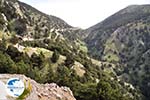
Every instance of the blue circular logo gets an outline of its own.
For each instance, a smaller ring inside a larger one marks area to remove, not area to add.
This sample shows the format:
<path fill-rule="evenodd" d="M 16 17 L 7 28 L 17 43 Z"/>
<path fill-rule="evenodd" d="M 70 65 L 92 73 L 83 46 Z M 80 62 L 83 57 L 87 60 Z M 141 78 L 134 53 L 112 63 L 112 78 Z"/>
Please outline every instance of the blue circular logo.
<path fill-rule="evenodd" d="M 24 83 L 18 78 L 12 78 L 8 80 L 6 85 L 6 89 L 8 94 L 13 97 L 17 97 L 21 95 L 24 91 L 25 87 Z"/>

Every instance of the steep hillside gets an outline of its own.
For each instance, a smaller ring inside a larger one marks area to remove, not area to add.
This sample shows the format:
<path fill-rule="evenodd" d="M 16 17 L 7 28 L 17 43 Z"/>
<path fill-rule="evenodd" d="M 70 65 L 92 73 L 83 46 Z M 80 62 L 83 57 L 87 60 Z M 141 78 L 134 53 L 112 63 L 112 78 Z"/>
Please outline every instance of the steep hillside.
<path fill-rule="evenodd" d="M 88 35 L 85 39 L 86 42 L 88 46 L 89 52 L 89 54 L 93 57 L 94 57 L 103 61 L 110 62 L 115 63 L 113 64 L 119 63 L 121 67 L 120 68 L 116 68 L 115 71 L 119 76 L 120 74 L 120 79 L 123 79 L 124 81 L 132 83 L 134 86 L 140 89 L 142 93 L 146 98 L 146 100 L 149 100 L 150 96 L 149 92 L 150 86 L 149 88 L 150 76 L 150 70 L 149 66 L 150 66 L 149 62 L 150 36 L 150 5 L 132 5 L 134 6 L 129 6 L 126 8 L 122 10 L 111 16 L 105 20 L 92 27 L 91 27 L 85 31 L 85 34 L 89 34 Z"/>
<path fill-rule="evenodd" d="M 81 31 L 81 29 L 77 28 L 75 28 L 67 24 L 66 22 L 59 18 L 54 16 L 45 14 L 30 6 L 24 3 L 20 2 L 16 0 L 3 0 L 1 1 L 0 12 L 1 12 L 0 17 L 2 24 L 1 22 L 1 27 L 5 32 L 9 31 L 11 32 L 15 31 L 16 33 L 17 34 L 25 37 L 36 38 L 47 37 L 51 38 L 52 35 L 55 35 L 62 36 L 62 34 L 71 39 L 72 34 L 75 35 L 77 34 L 74 34 Z"/>
<path fill-rule="evenodd" d="M 148 18 L 150 14 L 150 6 L 148 5 L 131 5 L 133 6 L 129 6 L 126 8 L 121 10 L 113 15 L 109 17 L 103 21 L 91 27 L 84 32 L 83 35 L 86 34 L 85 38 L 84 36 L 86 42 L 88 45 L 89 50 L 90 54 L 91 54 L 97 58 L 101 58 L 101 54 L 102 55 L 104 50 L 104 46 L 107 40 L 115 30 L 116 30 L 120 27 L 128 24 L 137 21 L 147 20 L 148 23 L 149 19 Z"/>

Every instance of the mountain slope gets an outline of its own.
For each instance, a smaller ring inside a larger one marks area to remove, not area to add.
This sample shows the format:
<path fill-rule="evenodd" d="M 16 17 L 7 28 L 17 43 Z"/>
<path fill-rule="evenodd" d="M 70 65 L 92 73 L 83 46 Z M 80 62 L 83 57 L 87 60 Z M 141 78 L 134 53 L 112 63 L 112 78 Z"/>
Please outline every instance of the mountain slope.
<path fill-rule="evenodd" d="M 150 5 L 132 5 L 116 13 L 100 23 L 87 29 L 84 34 L 88 34 L 88 36 L 84 38 L 88 46 L 89 52 L 89 54 L 93 57 L 107 62 L 111 62 L 115 64 L 119 63 L 121 67 L 120 68 L 116 68 L 115 71 L 119 76 L 120 74 L 120 79 L 133 84 L 133 85 L 141 90 L 142 94 L 147 98 L 144 99 L 148 100 L 150 97 L 150 95 L 148 91 L 149 89 L 149 85 L 150 79 L 149 81 L 150 72 L 149 65 L 150 67 L 149 60 L 150 34 Z"/>
<path fill-rule="evenodd" d="M 84 34 L 88 34 L 85 39 L 86 43 L 88 44 L 89 52 L 94 56 L 96 56 L 96 58 L 101 58 L 101 56 L 103 53 L 104 48 L 104 44 L 105 44 L 107 39 L 109 38 L 112 33 L 120 27 L 136 21 L 144 20 L 144 19 L 148 21 L 150 20 L 146 18 L 150 15 L 150 10 L 149 12 L 150 6 L 148 5 L 132 5 L 134 6 L 129 6 L 126 8 L 121 10 L 113 15 L 109 17 L 103 21 L 91 27 L 84 32 Z"/>
<path fill-rule="evenodd" d="M 7 24 L 8 24 L 7 27 L 8 30 L 11 31 L 15 31 L 18 33 L 16 34 L 25 35 L 33 36 L 35 37 L 39 35 L 40 36 L 45 36 L 49 34 L 50 34 L 50 32 L 55 30 L 56 29 L 72 28 L 72 27 L 59 18 L 58 18 L 54 16 L 47 15 L 39 11 L 28 5 L 24 3 L 18 2 L 14 0 L 13 2 L 13 0 L 8 2 L 6 1 L 1 1 L 1 12 L 4 14 L 0 16 L 6 16 L 4 17 L 8 19 L 4 19 L 6 25 Z"/>

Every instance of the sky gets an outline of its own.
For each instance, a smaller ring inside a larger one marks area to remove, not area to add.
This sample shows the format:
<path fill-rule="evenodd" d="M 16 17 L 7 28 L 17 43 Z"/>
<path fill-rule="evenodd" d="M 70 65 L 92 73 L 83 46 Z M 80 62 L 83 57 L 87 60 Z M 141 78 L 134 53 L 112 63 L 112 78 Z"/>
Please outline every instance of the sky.
<path fill-rule="evenodd" d="M 130 5 L 141 4 L 150 4 L 150 0 L 19 0 L 26 3 L 47 14 L 56 16 L 62 19 L 68 23 L 69 24 L 75 27 L 79 27 L 84 29 L 96 24 L 102 21 L 106 18 L 120 10 Z"/>

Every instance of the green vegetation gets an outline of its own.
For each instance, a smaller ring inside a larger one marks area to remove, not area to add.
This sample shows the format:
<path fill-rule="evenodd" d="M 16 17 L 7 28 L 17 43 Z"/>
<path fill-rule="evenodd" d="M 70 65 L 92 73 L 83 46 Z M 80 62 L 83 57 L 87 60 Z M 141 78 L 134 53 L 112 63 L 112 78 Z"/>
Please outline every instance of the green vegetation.
<path fill-rule="evenodd" d="M 126 90 L 122 87 L 120 85 L 117 81 L 118 80 L 112 80 L 116 82 L 112 85 L 112 81 L 109 81 L 111 76 L 110 74 L 104 75 L 107 73 L 105 73 L 96 66 L 92 64 L 91 60 L 89 60 L 86 56 L 86 55 L 79 53 L 78 55 L 74 55 L 74 53 L 70 53 L 68 52 L 66 56 L 66 60 L 63 61 L 65 62 L 60 63 L 54 68 L 52 67 L 53 65 L 58 63 L 59 55 L 59 51 L 55 50 L 54 51 L 52 55 L 53 56 L 45 56 L 42 52 L 38 54 L 34 53 L 33 53 L 30 58 L 26 53 L 20 53 L 17 48 L 11 45 L 7 47 L 1 45 L 0 48 L 4 48 L 0 53 L 1 58 L 0 62 L 1 73 L 15 73 L 24 74 L 41 83 L 54 82 L 62 86 L 66 86 L 70 87 L 73 92 L 76 99 L 79 100 L 96 100 L 100 99 L 107 100 L 112 100 L 120 98 L 125 98 L 123 99 L 126 100 L 131 100 L 129 99 L 132 97 L 128 96 L 128 98 L 128 99 L 123 95 L 120 94 L 123 92 L 125 93 L 123 94 L 127 94 L 127 90 Z M 82 76 L 78 76 L 76 72 L 72 67 L 74 64 L 76 60 L 82 63 L 86 69 L 85 70 L 86 73 Z M 18 99 L 26 98 L 24 97 L 30 92 L 26 89 L 23 94 Z M 100 80 L 97 84 L 96 79 Z M 102 80 L 102 78 L 106 79 L 108 80 Z M 112 88 L 115 86 L 117 88 Z M 62 52 L 61 49 L 60 52 Z"/>
<path fill-rule="evenodd" d="M 0 51 L 0 73 L 15 73 L 17 70 L 17 68 L 14 62 L 10 57 L 8 54 L 2 54 L 4 53 Z"/>
<path fill-rule="evenodd" d="M 57 50 L 55 50 L 53 54 L 51 59 L 53 63 L 56 63 L 59 58 L 59 54 Z"/>
<path fill-rule="evenodd" d="M 74 64 L 74 60 L 73 56 L 70 55 L 72 54 L 69 54 L 66 56 L 65 65 L 69 67 L 70 65 L 70 67 Z"/>
<path fill-rule="evenodd" d="M 109 17 L 102 22 L 95 25 L 86 30 L 86 33 L 89 33 L 88 37 L 85 40 L 87 44 L 90 56 L 103 61 L 110 62 L 116 65 L 119 64 L 119 66 L 112 70 L 120 77 L 121 81 L 122 80 L 130 83 L 144 95 L 146 97 L 142 100 L 149 100 L 150 96 L 149 92 L 148 90 L 150 86 L 149 85 L 150 79 L 148 79 L 150 75 L 149 67 L 150 65 L 149 61 L 150 59 L 150 29 L 150 16 L 149 18 L 150 12 L 150 5 L 133 5 L 121 10 L 113 15 Z"/>
<path fill-rule="evenodd" d="M 72 27 L 59 18 L 53 16 L 49 16 L 35 9 L 30 6 L 23 3 L 19 3 L 19 8 L 14 7 L 13 3 L 17 4 L 17 0 L 9 1 L 11 0 L 2 0 L 0 8 L 0 73 L 10 73 L 23 74 L 35 80 L 40 83 L 47 83 L 54 82 L 62 86 L 66 86 L 70 87 L 74 95 L 77 100 L 149 100 L 150 96 L 150 91 L 149 93 L 150 85 L 150 62 L 150 19 L 150 5 L 130 6 L 111 16 L 102 22 L 84 31 L 84 30 Z M 26 89 L 23 94 L 23 95 L 18 98 L 24 99 L 26 95 L 30 92 Z M 89 55 L 94 58 L 99 60 L 102 62 L 94 61 Z M 82 69 L 82 75 L 80 75 L 78 69 Z M 128 83 L 132 83 L 131 87 Z"/>
<path fill-rule="evenodd" d="M 22 95 L 21 95 L 16 99 L 18 100 L 22 100 L 26 98 L 26 96 L 31 92 L 27 89 L 25 89 Z"/>

